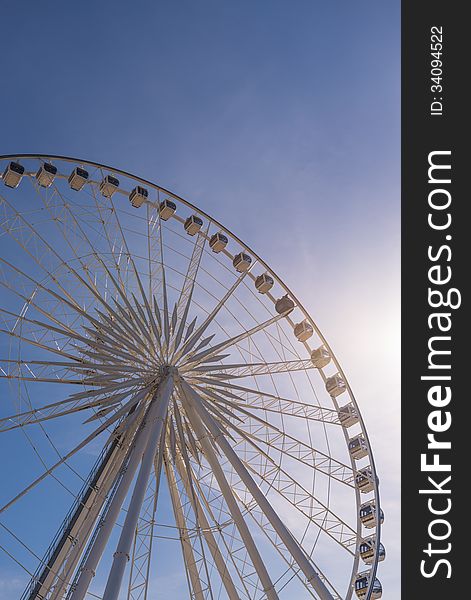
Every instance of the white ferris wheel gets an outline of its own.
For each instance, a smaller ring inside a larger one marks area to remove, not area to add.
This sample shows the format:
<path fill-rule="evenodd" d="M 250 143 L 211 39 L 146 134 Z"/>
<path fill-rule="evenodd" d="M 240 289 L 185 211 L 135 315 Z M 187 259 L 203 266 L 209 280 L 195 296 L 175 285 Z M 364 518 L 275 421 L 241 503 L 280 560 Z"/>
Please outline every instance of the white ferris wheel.
<path fill-rule="evenodd" d="M 6 466 L 0 501 L 0 542 L 6 558 L 26 571 L 30 581 L 20 600 L 155 599 L 170 596 L 159 591 L 159 578 L 171 564 L 180 565 L 187 597 L 195 600 L 314 598 L 322 600 L 381 597 L 382 589 L 375 570 L 386 554 L 379 538 L 382 520 L 375 464 L 361 414 L 342 369 L 322 333 L 295 296 L 261 258 L 231 232 L 192 204 L 155 184 L 125 172 L 87 161 L 55 156 L 17 155 L 1 157 L 0 174 L 1 401 L 0 434 Z"/>

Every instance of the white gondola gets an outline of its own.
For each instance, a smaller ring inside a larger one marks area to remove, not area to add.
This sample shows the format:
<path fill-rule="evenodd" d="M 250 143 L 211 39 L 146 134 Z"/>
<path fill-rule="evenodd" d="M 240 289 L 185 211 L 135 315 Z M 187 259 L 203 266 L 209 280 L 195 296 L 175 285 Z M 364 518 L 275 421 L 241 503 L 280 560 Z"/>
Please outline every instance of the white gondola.
<path fill-rule="evenodd" d="M 129 197 L 131 204 L 134 208 L 140 208 L 147 199 L 149 194 L 147 189 L 141 186 L 137 186 L 130 192 Z"/>
<path fill-rule="evenodd" d="M 252 258 L 248 254 L 241 252 L 234 257 L 233 261 L 233 265 L 238 272 L 243 272 L 248 270 L 252 262 Z"/>
<path fill-rule="evenodd" d="M 226 236 L 220 232 L 213 234 L 209 241 L 209 245 L 213 252 L 218 253 L 222 251 L 227 246 L 228 240 Z"/>
<path fill-rule="evenodd" d="M 374 480 L 372 471 L 370 467 L 366 467 L 359 470 L 355 477 L 355 481 L 358 488 L 362 493 L 368 493 L 374 490 Z"/>
<path fill-rule="evenodd" d="M 202 219 L 196 215 L 192 215 L 186 219 L 184 226 L 185 230 L 188 235 L 193 236 L 199 232 L 203 224 Z"/>
<path fill-rule="evenodd" d="M 326 389 L 330 396 L 335 397 L 340 395 L 345 392 L 347 388 L 346 383 L 339 373 L 338 373 L 328 378 L 325 383 Z"/>
<path fill-rule="evenodd" d="M 39 168 L 36 174 L 36 179 L 38 183 L 41 187 L 47 188 L 51 186 L 54 180 L 57 173 L 57 167 L 56 167 L 50 163 L 43 163 Z"/>
<path fill-rule="evenodd" d="M 350 455 L 356 460 L 358 460 L 367 456 L 368 452 L 367 444 L 363 434 L 359 434 L 349 440 L 348 447 Z"/>
<path fill-rule="evenodd" d="M 374 535 L 363 539 L 359 546 L 359 553 L 361 558 L 365 564 L 370 565 L 373 563 L 375 557 L 376 551 L 376 538 Z M 384 546 L 380 542 L 378 552 L 378 562 L 384 561 L 386 556 L 386 552 Z"/>
<path fill-rule="evenodd" d="M 313 334 L 313 328 L 311 324 L 306 320 L 305 320 L 295 325 L 294 329 L 294 333 L 298 341 L 303 342 L 307 341 Z"/>
<path fill-rule="evenodd" d="M 104 197 L 111 198 L 116 191 L 119 187 L 119 180 L 111 175 L 107 175 L 102 181 L 99 188 L 101 193 Z"/>
<path fill-rule="evenodd" d="M 331 359 L 330 353 L 328 351 L 324 346 L 320 346 L 320 347 L 314 350 L 311 354 L 311 360 L 314 366 L 318 369 L 324 368 L 326 366 L 330 363 Z"/>
<path fill-rule="evenodd" d="M 255 287 L 259 293 L 264 294 L 268 292 L 274 285 L 274 281 L 272 277 L 266 273 L 258 276 L 255 281 Z"/>
<path fill-rule="evenodd" d="M 161 219 L 165 221 L 171 218 L 176 211 L 176 204 L 171 200 L 167 198 L 160 203 L 159 208 L 159 214 Z"/>
<path fill-rule="evenodd" d="M 359 517 L 361 522 L 366 528 L 370 529 L 375 527 L 376 521 L 376 505 L 374 499 L 364 503 L 360 506 Z M 381 524 L 384 522 L 384 514 L 381 508 L 380 510 L 379 520 Z"/>
<path fill-rule="evenodd" d="M 276 301 L 275 305 L 275 309 L 278 314 L 289 314 L 295 308 L 295 303 L 286 295 Z"/>
<path fill-rule="evenodd" d="M 371 576 L 369 571 L 365 571 L 358 574 L 354 584 L 356 596 L 360 599 L 366 598 L 366 596 L 370 582 Z M 370 599 L 373 600 L 379 600 L 382 596 L 382 586 L 379 580 L 376 577 L 372 583 Z"/>
<path fill-rule="evenodd" d="M 11 160 L 4 171 L 3 174 L 3 181 L 6 186 L 12 188 L 17 188 L 24 174 L 25 168 L 20 164 Z"/>
<path fill-rule="evenodd" d="M 89 178 L 89 173 L 84 169 L 80 167 L 76 167 L 69 176 L 68 181 L 71 188 L 76 191 L 80 191 L 84 186 L 87 182 Z"/>
<path fill-rule="evenodd" d="M 348 428 L 354 425 L 359 422 L 358 413 L 354 405 L 348 404 L 339 408 L 338 415 L 340 423 L 343 427 Z"/>

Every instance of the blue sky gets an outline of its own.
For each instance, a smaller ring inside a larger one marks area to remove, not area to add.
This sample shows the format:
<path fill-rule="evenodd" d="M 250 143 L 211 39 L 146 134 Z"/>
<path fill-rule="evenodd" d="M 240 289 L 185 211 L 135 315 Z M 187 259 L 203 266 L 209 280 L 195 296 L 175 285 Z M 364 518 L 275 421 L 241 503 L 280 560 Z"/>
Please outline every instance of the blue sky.
<path fill-rule="evenodd" d="M 13 3 L 3 15 L 0 39 L 3 57 L 0 102 L 2 121 L 0 153 L 40 152 L 81 157 L 122 168 L 154 181 L 184 197 L 218 219 L 256 250 L 285 280 L 315 318 L 341 360 L 363 410 L 376 454 L 386 514 L 384 537 L 388 558 L 380 572 L 387 600 L 399 597 L 399 195 L 400 57 L 399 2 L 342 2 L 258 0 L 102 2 L 83 1 L 78 5 L 48 1 Z M 0 598 L 7 598 L 8 562 L 1 560 Z"/>

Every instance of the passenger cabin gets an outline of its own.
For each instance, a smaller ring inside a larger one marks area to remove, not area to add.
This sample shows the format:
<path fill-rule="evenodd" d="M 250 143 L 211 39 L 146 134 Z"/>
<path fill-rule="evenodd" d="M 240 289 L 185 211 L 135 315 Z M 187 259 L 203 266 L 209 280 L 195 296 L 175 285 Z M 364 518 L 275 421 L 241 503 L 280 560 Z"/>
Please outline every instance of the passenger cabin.
<path fill-rule="evenodd" d="M 372 564 L 374 560 L 376 551 L 376 538 L 374 535 L 367 538 L 363 539 L 359 546 L 359 550 L 360 556 L 364 563 L 368 565 Z M 378 550 L 378 563 L 384 560 L 386 556 L 385 548 L 381 542 Z"/>
<path fill-rule="evenodd" d="M 130 192 L 129 197 L 131 204 L 134 208 L 140 208 L 147 199 L 149 194 L 147 189 L 141 186 L 137 186 Z"/>
<path fill-rule="evenodd" d="M 89 173 L 84 169 L 80 167 L 76 167 L 69 176 L 68 181 L 70 186 L 72 190 L 79 191 L 82 189 L 87 182 L 89 178 Z"/>
<path fill-rule="evenodd" d="M 374 480 L 372 471 L 370 467 L 366 467 L 359 470 L 355 477 L 355 481 L 358 488 L 362 493 L 368 493 L 374 490 Z"/>
<path fill-rule="evenodd" d="M 266 294 L 274 285 L 274 281 L 272 277 L 266 273 L 258 276 L 255 281 L 255 286 L 258 292 L 262 294 Z"/>
<path fill-rule="evenodd" d="M 165 221 L 171 218 L 176 211 L 176 204 L 171 200 L 167 198 L 162 201 L 159 206 L 159 214 L 161 219 Z"/>
<path fill-rule="evenodd" d="M 360 600 L 366 597 L 370 581 L 371 576 L 369 571 L 358 573 L 354 586 L 356 595 Z M 379 580 L 376 577 L 372 583 L 370 599 L 373 600 L 379 600 L 382 596 L 382 586 Z"/>
<path fill-rule="evenodd" d="M 340 423 L 343 427 L 348 428 L 354 425 L 359 422 L 359 419 L 357 411 L 354 405 L 348 404 L 339 408 L 338 415 Z"/>
<path fill-rule="evenodd" d="M 313 328 L 311 324 L 306 320 L 305 320 L 295 325 L 294 329 L 294 333 L 298 341 L 303 342 L 307 341 L 313 334 Z"/>
<path fill-rule="evenodd" d="M 99 188 L 101 193 L 104 197 L 111 198 L 116 191 L 119 187 L 119 180 L 111 175 L 107 175 L 101 183 Z"/>
<path fill-rule="evenodd" d="M 295 303 L 286 295 L 276 301 L 275 305 L 275 309 L 278 314 L 289 314 L 295 308 Z"/>
<path fill-rule="evenodd" d="M 360 520 L 365 527 L 369 529 L 375 527 L 376 519 L 376 508 L 374 499 L 364 503 L 360 506 L 359 515 Z M 384 514 L 381 508 L 380 510 L 379 520 L 381 524 L 384 522 Z"/>
<path fill-rule="evenodd" d="M 220 232 L 216 233 L 210 238 L 209 245 L 213 252 L 218 253 L 225 249 L 228 243 L 228 239 L 225 235 Z"/>
<path fill-rule="evenodd" d="M 4 171 L 3 174 L 3 181 L 6 186 L 12 188 L 17 188 L 24 174 L 25 168 L 20 164 L 11 160 Z"/>
<path fill-rule="evenodd" d="M 323 368 L 329 364 L 331 360 L 330 354 L 324 346 L 320 346 L 320 347 L 314 350 L 311 354 L 311 360 L 315 368 L 319 369 Z"/>
<path fill-rule="evenodd" d="M 366 441 L 363 436 L 363 434 L 360 434 L 349 440 L 348 447 L 350 455 L 356 460 L 358 460 L 367 456 L 368 452 Z"/>
<path fill-rule="evenodd" d="M 188 235 L 193 236 L 199 232 L 203 224 L 202 219 L 196 215 L 192 215 L 186 219 L 184 226 L 185 230 Z"/>
<path fill-rule="evenodd" d="M 325 383 L 326 389 L 330 396 L 336 397 L 345 392 L 347 388 L 346 383 L 343 379 L 339 373 L 338 373 L 328 378 Z"/>
<path fill-rule="evenodd" d="M 241 252 L 234 257 L 233 261 L 233 265 L 238 272 L 244 272 L 248 270 L 252 262 L 252 258 L 248 254 Z"/>
<path fill-rule="evenodd" d="M 41 187 L 47 188 L 51 186 L 54 180 L 57 173 L 57 167 L 56 167 L 50 163 L 45 163 L 41 165 L 36 174 L 36 179 L 38 183 Z"/>

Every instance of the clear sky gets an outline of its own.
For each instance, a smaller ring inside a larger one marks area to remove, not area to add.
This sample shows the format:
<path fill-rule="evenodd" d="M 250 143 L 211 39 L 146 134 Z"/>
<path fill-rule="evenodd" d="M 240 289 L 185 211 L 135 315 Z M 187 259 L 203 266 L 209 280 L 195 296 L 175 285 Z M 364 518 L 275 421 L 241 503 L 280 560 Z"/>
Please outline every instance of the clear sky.
<path fill-rule="evenodd" d="M 319 0 L 288 0 L 110 1 L 72 3 L 32 0 L 11 4 L 2 13 L 0 39 L 2 63 L 0 154 L 30 152 L 61 154 L 86 158 L 131 171 L 176 192 L 218 219 L 261 255 L 301 299 L 339 356 L 364 414 L 376 456 L 385 511 L 384 543 L 389 557 L 379 570 L 386 600 L 399 598 L 399 245 L 400 7 L 398 1 L 323 2 Z M 2 558 L 0 565 L 0 600 L 8 599 L 9 563 Z"/>

